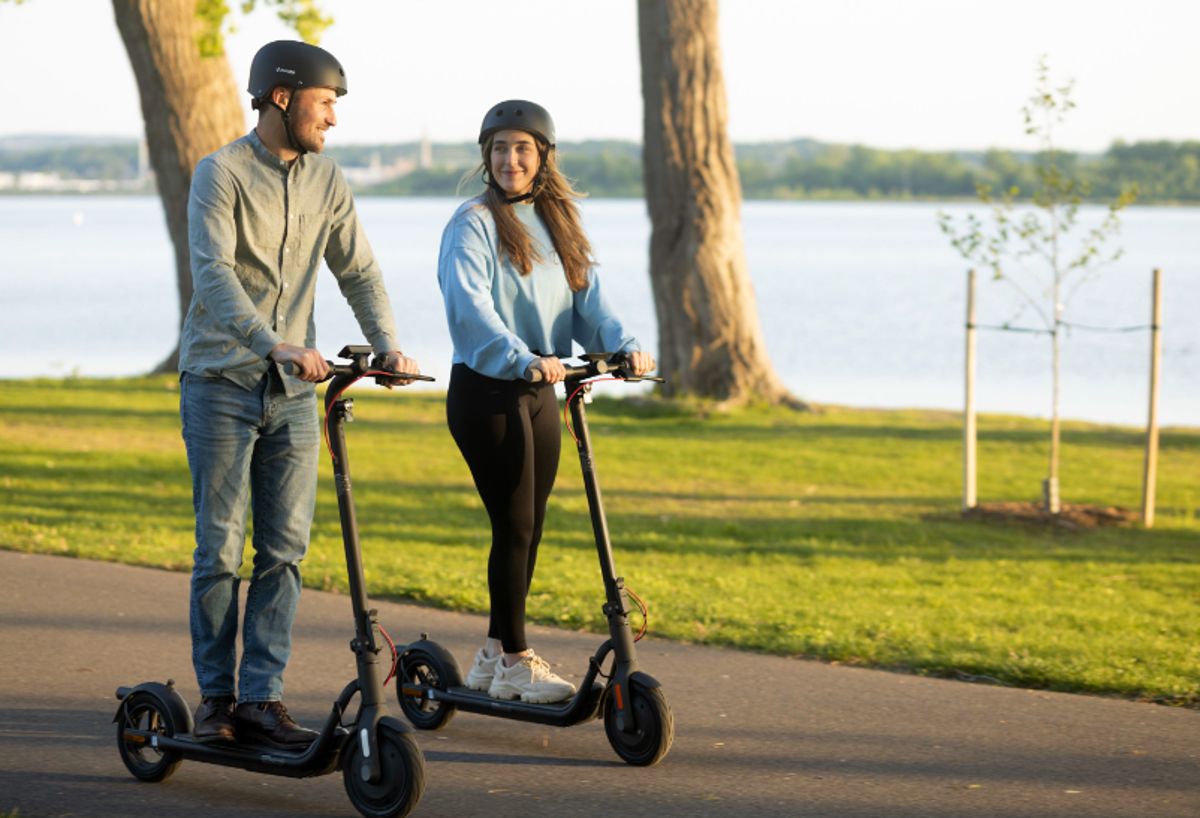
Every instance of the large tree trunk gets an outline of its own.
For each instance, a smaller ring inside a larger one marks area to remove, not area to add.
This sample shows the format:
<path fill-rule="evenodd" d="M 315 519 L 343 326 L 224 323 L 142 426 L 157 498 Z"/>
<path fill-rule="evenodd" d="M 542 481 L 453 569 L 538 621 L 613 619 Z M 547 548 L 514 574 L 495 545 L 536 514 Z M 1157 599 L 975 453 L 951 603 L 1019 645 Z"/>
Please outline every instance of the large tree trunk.
<path fill-rule="evenodd" d="M 245 134 L 246 123 L 232 71 L 226 56 L 202 57 L 196 36 L 199 29 L 195 0 L 113 0 L 114 14 L 138 84 L 148 149 L 175 252 L 176 276 L 180 299 L 180 328 L 189 307 L 193 291 L 187 236 L 187 201 L 193 168 L 201 158 Z M 178 365 L 179 349 L 178 342 L 173 353 L 156 368 L 156 372 L 174 372 Z"/>
<path fill-rule="evenodd" d="M 718 43 L 717 0 L 639 0 L 639 27 L 644 105 L 644 170 L 646 194 L 651 221 L 650 272 L 659 327 L 660 372 L 666 379 L 666 395 L 695 395 L 734 404 L 757 398 L 807 409 L 783 386 L 770 361 L 764 343 L 745 258 L 740 218 L 741 188 L 732 146 L 727 134 L 727 104 Z"/>

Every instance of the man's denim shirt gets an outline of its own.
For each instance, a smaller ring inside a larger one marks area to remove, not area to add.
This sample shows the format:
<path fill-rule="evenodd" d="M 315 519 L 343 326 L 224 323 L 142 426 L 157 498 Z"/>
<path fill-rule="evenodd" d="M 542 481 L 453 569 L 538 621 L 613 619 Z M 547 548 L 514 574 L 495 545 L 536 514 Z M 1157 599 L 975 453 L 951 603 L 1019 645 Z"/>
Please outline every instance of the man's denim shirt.
<path fill-rule="evenodd" d="M 334 160 L 308 153 L 289 164 L 265 148 L 257 134 L 253 132 L 199 161 L 192 179 L 188 208 L 188 235 L 194 292 L 181 336 L 180 371 L 203 377 L 223 377 L 251 390 L 271 366 L 266 356 L 280 343 L 311 348 L 316 344 L 313 310 L 316 279 L 323 259 L 334 275 L 368 341 L 377 352 L 400 350 L 393 315 L 380 270 L 356 214 L 352 193 Z M 312 384 L 283 375 L 287 395 L 296 395 L 312 389 Z"/>

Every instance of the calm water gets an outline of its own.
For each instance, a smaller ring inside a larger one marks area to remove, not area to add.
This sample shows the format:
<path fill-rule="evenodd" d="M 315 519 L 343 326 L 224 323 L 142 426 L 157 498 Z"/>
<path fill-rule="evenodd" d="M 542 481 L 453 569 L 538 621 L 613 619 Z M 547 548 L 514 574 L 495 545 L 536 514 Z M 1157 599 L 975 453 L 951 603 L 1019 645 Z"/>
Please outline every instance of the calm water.
<path fill-rule="evenodd" d="M 775 366 L 791 389 L 809 400 L 858 406 L 961 408 L 966 267 L 936 227 L 938 207 L 960 216 L 972 209 L 969 205 L 748 202 L 744 207 L 744 233 L 762 324 Z M 159 201 L 149 197 L 0 197 L 0 373 L 6 377 L 136 374 L 153 367 L 174 345 L 178 309 L 170 246 Z M 1138 208 L 1125 214 L 1119 244 L 1125 257 L 1078 290 L 1066 319 L 1098 326 L 1145 325 L 1150 319 L 1150 269 L 1165 269 L 1163 385 L 1160 415 L 1163 424 L 1200 425 L 1200 209 Z M 359 210 L 387 278 L 405 349 L 444 385 L 452 353 L 435 276 L 439 236 L 456 203 L 450 199 L 362 198 Z M 1149 333 L 1109 334 L 1075 331 L 1064 345 L 1064 413 L 1067 417 L 1143 425 L 1147 412 Z M 624 318 L 652 350 L 657 333 L 647 271 L 648 222 L 642 201 L 598 200 L 585 203 L 585 217 L 607 286 Z M 985 411 L 1047 416 L 1050 408 L 1049 342 L 1044 336 L 981 331 L 979 342 L 979 407 Z M 318 345 L 330 358 L 342 344 L 362 341 L 356 323 L 329 275 L 317 290 Z M 980 324 L 999 324 L 1017 315 L 1021 301 L 1010 284 L 981 277 L 977 310 Z M 1028 310 L 1015 323 L 1032 327 L 1035 316 Z M 1098 220 L 1098 208 L 1084 214 Z"/>

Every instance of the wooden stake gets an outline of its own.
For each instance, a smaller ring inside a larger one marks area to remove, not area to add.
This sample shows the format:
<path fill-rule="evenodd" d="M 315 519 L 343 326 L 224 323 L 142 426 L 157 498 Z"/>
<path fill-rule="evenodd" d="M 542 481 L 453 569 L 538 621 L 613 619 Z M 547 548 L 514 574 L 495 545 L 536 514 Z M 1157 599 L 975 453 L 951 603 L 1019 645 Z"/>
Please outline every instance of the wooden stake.
<path fill-rule="evenodd" d="M 1153 527 L 1155 511 L 1155 499 L 1159 436 L 1157 412 L 1160 390 L 1160 377 L 1162 350 L 1161 327 L 1162 296 L 1161 291 L 1161 270 L 1156 268 L 1153 272 L 1152 343 L 1149 411 L 1143 489 L 1142 510 L 1144 525 L 1147 529 Z"/>
<path fill-rule="evenodd" d="M 965 376 L 964 447 L 963 506 L 967 511 L 977 505 L 976 487 L 977 435 L 975 395 L 976 365 L 976 344 L 975 307 L 976 275 L 975 270 L 969 270 L 968 275 L 967 318 L 966 325 L 967 330 Z"/>

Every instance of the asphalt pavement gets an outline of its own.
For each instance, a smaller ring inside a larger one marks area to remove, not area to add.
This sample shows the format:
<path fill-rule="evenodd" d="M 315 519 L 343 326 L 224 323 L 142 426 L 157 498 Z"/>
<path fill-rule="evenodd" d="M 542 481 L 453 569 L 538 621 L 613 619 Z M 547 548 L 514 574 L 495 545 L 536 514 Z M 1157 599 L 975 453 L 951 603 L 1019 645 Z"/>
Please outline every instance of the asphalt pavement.
<path fill-rule="evenodd" d="M 529 816 L 829 816 L 1094 818 L 1200 816 L 1200 712 L 1108 699 L 964 683 L 648 639 L 639 644 L 639 660 L 663 685 L 677 725 L 674 748 L 653 768 L 630 768 L 612 752 L 600 721 L 562 730 L 462 713 L 443 731 L 416 734 L 427 763 L 427 789 L 415 815 L 442 818 Z M 16 808 L 22 818 L 69 816 L 354 816 L 339 774 L 295 781 L 187 761 L 171 779 L 159 784 L 138 783 L 125 769 L 117 754 L 114 717 L 117 686 L 171 678 L 193 709 L 199 698 L 190 665 L 187 574 L 0 550 L 0 814 Z M 306 590 L 301 599 L 284 701 L 302 724 L 319 727 L 336 693 L 354 676 L 350 606 L 346 596 Z M 485 633 L 485 618 L 379 601 L 380 621 L 397 641 L 413 641 L 422 631 L 451 648 L 465 668 Z M 530 642 L 565 675 L 582 676 L 599 636 L 535 627 Z"/>

